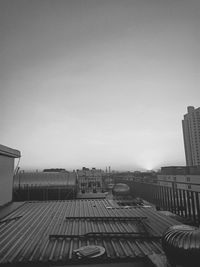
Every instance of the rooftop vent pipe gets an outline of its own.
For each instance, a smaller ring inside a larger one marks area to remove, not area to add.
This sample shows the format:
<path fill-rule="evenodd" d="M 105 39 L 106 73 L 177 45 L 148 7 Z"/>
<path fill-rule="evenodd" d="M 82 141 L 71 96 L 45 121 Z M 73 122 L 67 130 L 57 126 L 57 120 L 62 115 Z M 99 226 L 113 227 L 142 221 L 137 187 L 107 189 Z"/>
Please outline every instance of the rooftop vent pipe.
<path fill-rule="evenodd" d="M 164 233 L 162 237 L 162 243 L 163 249 L 167 257 L 169 262 L 174 266 L 178 265 L 186 267 L 186 266 L 190 266 L 196 267 L 200 266 L 200 229 L 196 227 L 192 226 L 184 225 L 176 225 L 168 228 Z"/>

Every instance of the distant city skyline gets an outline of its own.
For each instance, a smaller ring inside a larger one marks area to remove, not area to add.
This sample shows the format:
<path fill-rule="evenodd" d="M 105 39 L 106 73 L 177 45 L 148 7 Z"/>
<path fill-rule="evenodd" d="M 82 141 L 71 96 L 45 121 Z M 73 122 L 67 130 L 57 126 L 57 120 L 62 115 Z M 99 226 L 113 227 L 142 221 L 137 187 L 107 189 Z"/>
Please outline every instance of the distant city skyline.
<path fill-rule="evenodd" d="M 51 168 L 63 168 L 71 170 L 83 167 L 106 169 L 106 165 L 116 170 L 156 169 L 168 165 L 185 165 L 184 143 L 181 122 L 188 106 L 199 107 L 200 92 L 199 88 L 200 54 L 199 48 L 200 38 L 200 2 L 195 0 L 170 0 L 166 1 L 150 0 L 61 0 L 57 1 L 49 0 L 16 0 L 0 0 L 0 28 L 1 38 L 0 57 L 1 61 L 0 70 L 1 89 L 0 94 L 0 144 L 20 150 L 22 155 L 20 163 L 21 169 L 28 170 Z"/>

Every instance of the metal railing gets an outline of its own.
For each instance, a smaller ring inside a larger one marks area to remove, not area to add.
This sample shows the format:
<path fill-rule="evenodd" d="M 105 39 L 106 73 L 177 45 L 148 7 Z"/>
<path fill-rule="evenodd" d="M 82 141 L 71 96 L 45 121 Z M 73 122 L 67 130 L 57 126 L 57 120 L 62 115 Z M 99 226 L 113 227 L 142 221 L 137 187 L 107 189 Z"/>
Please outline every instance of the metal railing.
<path fill-rule="evenodd" d="M 181 189 L 176 187 L 180 182 L 173 182 L 167 181 L 167 183 L 171 183 L 171 186 L 166 186 L 153 183 L 142 182 L 134 181 L 132 188 L 132 193 L 136 196 L 140 197 L 149 202 L 153 204 L 158 208 L 172 212 L 179 216 L 183 217 L 185 222 L 191 224 L 196 225 L 200 225 L 200 192 L 185 189 Z M 182 182 L 180 184 L 188 184 Z"/>

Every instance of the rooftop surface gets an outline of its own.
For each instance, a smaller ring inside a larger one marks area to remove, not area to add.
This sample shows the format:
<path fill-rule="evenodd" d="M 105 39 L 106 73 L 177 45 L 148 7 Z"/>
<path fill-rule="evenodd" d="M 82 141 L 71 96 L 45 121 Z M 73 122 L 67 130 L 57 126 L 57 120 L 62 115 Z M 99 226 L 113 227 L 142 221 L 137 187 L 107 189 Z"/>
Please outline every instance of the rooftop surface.
<path fill-rule="evenodd" d="M 159 213 L 149 207 L 119 207 L 111 201 L 106 200 L 80 200 L 60 201 L 38 202 L 25 202 L 18 206 L 7 215 L 0 219 L 0 265 L 9 264 L 13 265 L 26 263 L 33 264 L 48 264 L 53 265 L 80 264 L 84 263 L 84 259 L 77 258 L 73 251 L 83 246 L 90 245 L 97 245 L 105 248 L 105 254 L 98 258 L 94 259 L 90 259 L 91 263 L 106 262 L 132 261 L 138 259 L 143 259 L 152 254 L 163 254 L 160 239 L 164 230 L 172 225 L 179 224 L 176 220 Z"/>

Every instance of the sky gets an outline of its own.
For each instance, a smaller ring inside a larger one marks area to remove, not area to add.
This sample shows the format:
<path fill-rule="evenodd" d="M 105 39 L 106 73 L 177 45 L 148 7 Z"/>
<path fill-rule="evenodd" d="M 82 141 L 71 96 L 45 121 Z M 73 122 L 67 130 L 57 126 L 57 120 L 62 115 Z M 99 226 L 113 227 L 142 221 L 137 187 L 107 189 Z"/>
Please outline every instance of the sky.
<path fill-rule="evenodd" d="M 84 166 L 105 169 L 108 165 L 113 170 L 123 170 L 154 169 L 169 165 L 185 165 L 185 158 L 181 120 L 187 111 L 187 106 L 200 107 L 200 48 L 200 1 L 196 0 L 36 0 L 0 0 L 0 140 L 1 144 L 20 150 L 22 155 L 20 162 L 21 169 L 65 168 L 69 170 Z"/>

